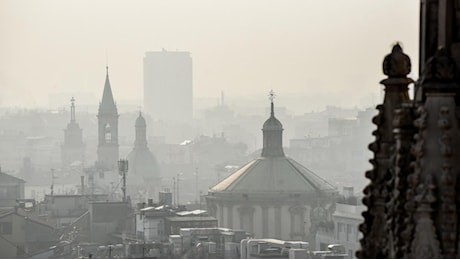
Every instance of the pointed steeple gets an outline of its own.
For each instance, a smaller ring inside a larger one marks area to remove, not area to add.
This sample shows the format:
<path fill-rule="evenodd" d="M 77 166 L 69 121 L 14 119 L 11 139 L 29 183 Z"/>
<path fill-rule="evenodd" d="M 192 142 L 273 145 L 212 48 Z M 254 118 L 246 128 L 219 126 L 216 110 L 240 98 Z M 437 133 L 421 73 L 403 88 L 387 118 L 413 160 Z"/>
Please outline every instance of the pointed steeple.
<path fill-rule="evenodd" d="M 108 74 L 108 65 L 107 68 L 106 77 L 102 99 L 99 106 L 98 119 L 98 164 L 107 169 L 115 169 L 117 166 L 117 162 L 119 159 L 118 130 L 118 114 L 116 105 L 114 101 Z"/>
<path fill-rule="evenodd" d="M 273 90 L 269 93 L 269 98 L 271 101 L 271 109 L 270 118 L 267 119 L 263 125 L 263 148 L 261 156 L 264 157 L 284 157 L 284 153 L 282 145 L 282 134 L 283 128 L 281 122 L 275 117 L 274 112 L 274 103 L 273 101 L 275 97 Z"/>
<path fill-rule="evenodd" d="M 103 93 L 102 100 L 99 107 L 99 112 L 106 113 L 113 113 L 117 114 L 117 109 L 114 100 L 113 96 L 109 79 L 108 68 L 108 66 L 106 66 L 106 78 Z"/>

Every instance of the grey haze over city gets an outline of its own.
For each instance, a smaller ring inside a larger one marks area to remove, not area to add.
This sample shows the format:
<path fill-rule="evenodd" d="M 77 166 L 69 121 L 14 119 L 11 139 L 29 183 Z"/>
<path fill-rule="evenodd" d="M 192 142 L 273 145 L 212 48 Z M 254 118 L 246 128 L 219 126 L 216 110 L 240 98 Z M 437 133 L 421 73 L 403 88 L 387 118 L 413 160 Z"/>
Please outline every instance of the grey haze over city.
<path fill-rule="evenodd" d="M 355 258 L 361 236 L 357 229 L 362 220 L 362 191 L 369 181 L 363 174 L 370 168 L 368 144 L 374 140 L 372 119 L 377 113 L 375 106 L 383 101 L 382 61 L 397 42 L 418 65 L 419 2 L 394 0 L 224 1 L 203 0 L 191 1 L 99 1 L 3 0 L 0 6 L 0 258 L 245 258 L 250 255 L 260 258 L 298 258 L 317 257 Z M 419 67 L 414 65 L 408 77 L 417 78 Z"/>

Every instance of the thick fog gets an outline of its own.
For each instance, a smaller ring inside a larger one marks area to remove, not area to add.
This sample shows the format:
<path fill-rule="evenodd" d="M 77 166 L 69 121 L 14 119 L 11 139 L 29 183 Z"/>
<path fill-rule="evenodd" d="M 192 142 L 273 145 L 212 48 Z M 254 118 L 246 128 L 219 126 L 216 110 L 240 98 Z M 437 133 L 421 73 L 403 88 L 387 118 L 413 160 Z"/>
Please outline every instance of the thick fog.
<path fill-rule="evenodd" d="M 142 59 L 145 52 L 165 49 L 171 51 L 189 51 L 193 59 L 193 92 L 195 98 L 217 98 L 223 90 L 229 98 L 258 100 L 270 88 L 283 92 L 278 102 L 299 114 L 315 109 L 322 109 L 326 103 L 349 107 L 369 105 L 380 96 L 381 60 L 395 41 L 400 41 L 416 65 L 418 49 L 418 1 L 379 1 L 353 0 L 342 1 L 134 1 L 0 1 L 0 33 L 2 40 L 0 44 L 0 67 L 2 91 L 0 97 L 0 106 L 53 108 L 67 104 L 53 99 L 52 95 L 62 93 L 81 94 L 80 105 L 92 105 L 100 99 L 106 62 L 110 67 L 114 93 L 119 104 L 136 103 L 142 99 Z M 417 68 L 412 72 L 417 76 Z"/>

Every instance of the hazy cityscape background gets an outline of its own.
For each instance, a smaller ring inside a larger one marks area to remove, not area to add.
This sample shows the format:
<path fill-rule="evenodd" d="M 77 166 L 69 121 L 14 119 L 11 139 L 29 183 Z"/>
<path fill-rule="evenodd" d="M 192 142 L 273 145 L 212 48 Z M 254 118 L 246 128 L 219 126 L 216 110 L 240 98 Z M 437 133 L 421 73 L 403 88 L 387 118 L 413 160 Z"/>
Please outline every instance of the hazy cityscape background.
<path fill-rule="evenodd" d="M 128 193 L 133 202 L 141 202 L 147 199 L 159 200 L 158 191 L 174 191 L 178 204 L 199 204 L 210 188 L 250 160 L 260 157 L 263 144 L 261 126 L 270 115 L 269 90 L 275 90 L 274 111 L 283 128 L 283 144 L 285 153 L 342 191 L 344 187 L 351 196 L 361 196 L 361 191 L 368 182 L 363 175 L 370 166 L 371 153 L 366 146 L 374 139 L 371 134 L 375 127 L 371 121 L 376 112 L 375 106 L 382 102 L 381 69 L 382 60 L 396 41 L 400 41 L 413 64 L 418 64 L 419 2 L 406 0 L 291 1 L 215 1 L 211 0 L 189 1 L 20 1 L 0 1 L 0 171 L 25 180 L 25 198 L 43 200 L 53 184 L 55 194 L 83 194 L 84 182 L 79 176 L 90 176 L 88 168 L 99 168 L 101 140 L 115 140 L 120 158 L 131 158 L 142 141 L 144 130 L 156 172 L 154 192 L 129 188 L 132 183 L 139 182 L 128 175 Z M 101 107 L 110 77 L 109 90 L 116 104 L 114 115 L 119 115 L 118 122 L 101 125 Z M 76 150 L 67 141 L 77 137 L 64 135 L 71 125 L 71 98 L 75 98 L 75 120 L 81 129 L 83 145 Z M 99 179 L 105 179 L 105 192 L 110 200 L 119 200 L 118 174 L 112 168 L 113 182 L 99 170 Z M 360 219 L 359 212 L 355 212 L 357 222 L 348 228 L 351 234 Z M 409 77 L 417 78 L 418 68 L 414 66 Z M 357 248 L 350 247 L 350 257 Z"/>
<path fill-rule="evenodd" d="M 60 93 L 77 95 L 81 107 L 95 105 L 100 98 L 100 91 L 106 62 L 110 66 L 114 83 L 113 90 L 119 104 L 132 104 L 135 111 L 142 102 L 142 60 L 145 52 L 165 49 L 171 51 L 189 51 L 193 59 L 193 90 L 196 113 L 201 108 L 216 104 L 221 91 L 225 92 L 229 102 L 242 105 L 256 101 L 261 105 L 265 103 L 260 94 L 272 88 L 280 92 L 278 103 L 297 114 L 323 109 L 326 104 L 350 107 L 374 105 L 380 96 L 381 60 L 395 41 L 402 41 L 406 53 L 413 57 L 413 63 L 417 65 L 418 1 L 367 1 L 363 0 L 339 1 L 238 1 L 135 1 L 129 4 L 123 1 L 1 1 L 0 6 L 1 58 L 0 67 L 2 90 L 0 105 L 5 107 L 54 108 L 66 106 L 66 101 L 52 97 Z M 413 76 L 418 74 L 418 68 L 413 68 Z"/>
<path fill-rule="evenodd" d="M 240 155 L 248 156 L 261 147 L 260 126 L 268 112 L 267 93 L 272 88 L 277 93 L 276 106 L 280 108 L 277 113 L 284 125 L 284 146 L 290 147 L 292 139 L 328 136 L 328 118 L 358 118 L 358 112 L 375 106 L 381 99 L 381 59 L 396 39 L 403 43 L 405 51 L 417 62 L 418 3 L 413 1 L 354 1 L 220 1 L 136 1 L 128 5 L 123 1 L 1 1 L 0 6 L 0 31 L 2 38 L 0 45 L 0 82 L 1 86 L 0 107 L 2 141 L 1 164 L 5 171 L 13 173 L 20 171 L 25 157 L 31 157 L 33 164 L 45 171 L 57 166 L 62 135 L 69 113 L 70 97 L 76 97 L 77 120 L 82 128 L 88 163 L 95 161 L 97 107 L 101 98 L 106 64 L 109 65 L 113 93 L 120 115 L 120 156 L 126 156 L 134 140 L 133 122 L 139 110 L 144 111 L 143 58 L 148 51 L 188 51 L 192 60 L 193 108 L 193 121 L 187 122 L 187 127 L 177 127 L 178 123 L 159 121 L 147 112 L 150 149 L 164 151 L 157 143 L 177 144 L 202 136 L 226 136 L 228 142 L 246 147 Z M 34 158 L 26 144 L 33 137 L 47 138 L 45 152 L 35 152 L 43 158 Z M 362 150 L 362 157 L 357 157 L 356 162 L 363 170 L 368 167 L 366 142 L 354 142 L 349 144 Z M 370 131 L 363 131 L 364 135 L 355 138 L 361 140 L 371 141 Z M 365 182 L 361 170 L 352 174 Z M 178 92 L 175 100 L 180 102 L 182 93 Z M 369 129 L 373 127 L 368 120 L 365 124 Z M 228 111 L 218 110 L 223 104 Z M 417 68 L 413 68 L 412 75 L 417 75 Z M 343 156 L 349 147 L 344 147 Z"/>

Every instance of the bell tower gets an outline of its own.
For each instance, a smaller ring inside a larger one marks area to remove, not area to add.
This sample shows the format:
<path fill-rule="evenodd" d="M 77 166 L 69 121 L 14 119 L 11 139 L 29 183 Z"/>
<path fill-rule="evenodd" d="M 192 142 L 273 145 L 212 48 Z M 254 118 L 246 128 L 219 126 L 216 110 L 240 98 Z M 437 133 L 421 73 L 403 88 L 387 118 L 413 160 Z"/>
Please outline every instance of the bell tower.
<path fill-rule="evenodd" d="M 97 148 L 98 163 L 108 169 L 115 169 L 119 158 L 118 129 L 118 114 L 116 104 L 113 98 L 108 72 L 108 65 L 107 67 L 106 78 L 103 92 L 102 101 L 100 102 L 98 114 L 98 150 Z"/>

